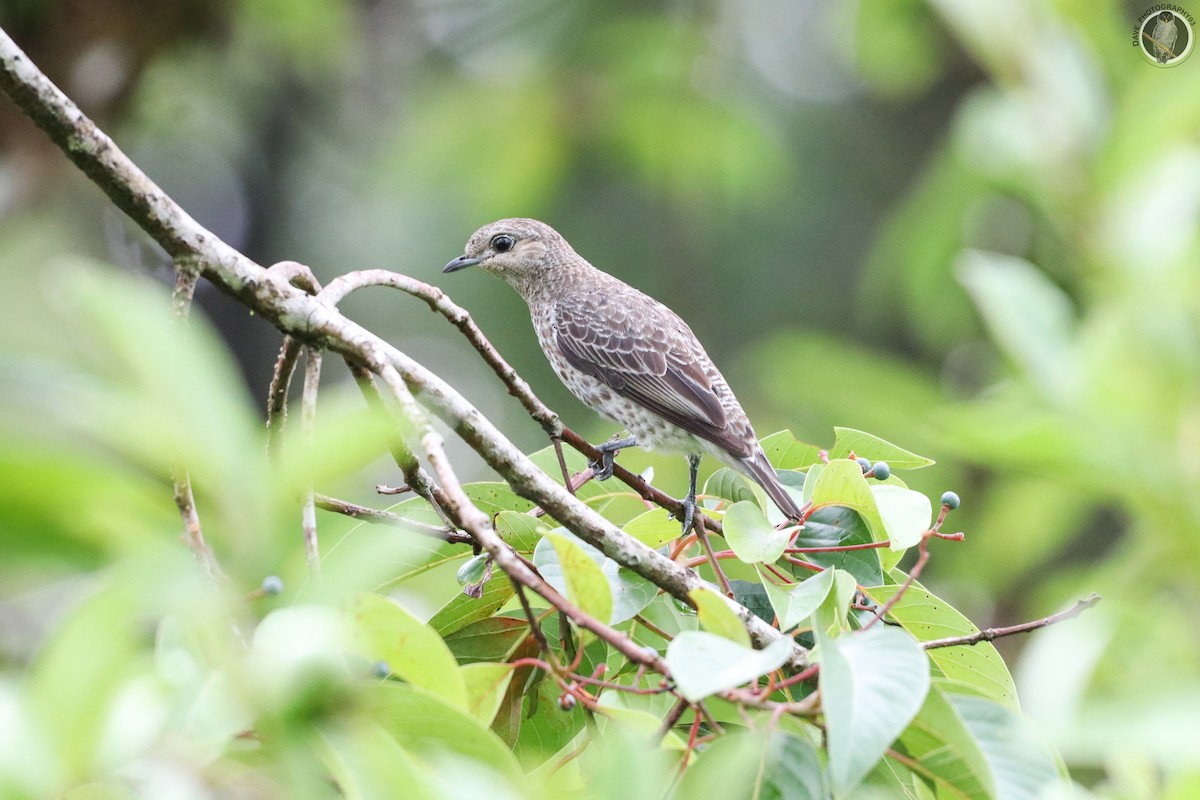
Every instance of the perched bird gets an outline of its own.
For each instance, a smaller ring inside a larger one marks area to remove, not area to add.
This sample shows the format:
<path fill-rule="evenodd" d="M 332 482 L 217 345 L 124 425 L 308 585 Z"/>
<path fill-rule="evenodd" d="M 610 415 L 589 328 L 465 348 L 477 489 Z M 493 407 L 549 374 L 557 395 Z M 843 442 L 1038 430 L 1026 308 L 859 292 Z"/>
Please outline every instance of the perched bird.
<path fill-rule="evenodd" d="M 725 380 L 687 324 L 669 308 L 587 262 L 552 227 L 532 219 L 504 219 L 482 227 L 469 238 L 464 254 L 446 264 L 445 273 L 476 265 L 508 282 L 527 302 L 540 345 L 560 380 L 586 405 L 624 426 L 630 437 L 601 444 L 602 460 L 592 465 L 598 480 L 610 478 L 614 451 L 636 445 L 688 455 L 691 484 L 681 519 L 685 530 L 690 526 L 695 507 L 697 469 L 701 454 L 707 453 L 755 480 L 788 518 L 798 521 L 801 511 L 782 485 L 757 440 L 749 420 Z"/>
<path fill-rule="evenodd" d="M 1178 37 L 1178 32 L 1174 14 L 1169 11 L 1163 11 L 1158 16 L 1151 34 L 1153 47 L 1158 61 L 1164 64 L 1175 56 L 1173 50 Z"/>

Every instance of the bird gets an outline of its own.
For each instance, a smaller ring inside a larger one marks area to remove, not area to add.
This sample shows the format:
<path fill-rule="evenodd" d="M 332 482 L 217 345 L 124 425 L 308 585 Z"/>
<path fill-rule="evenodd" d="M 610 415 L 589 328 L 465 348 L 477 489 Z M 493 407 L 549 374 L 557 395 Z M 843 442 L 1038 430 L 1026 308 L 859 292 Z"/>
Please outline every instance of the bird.
<path fill-rule="evenodd" d="M 1166 63 L 1175 56 L 1173 49 L 1177 40 L 1178 34 L 1175 17 L 1171 11 L 1164 11 L 1159 14 L 1154 26 L 1152 34 L 1152 43 L 1156 52 L 1156 58 L 1161 63 Z"/>
<path fill-rule="evenodd" d="M 598 445 L 602 457 L 591 465 L 598 481 L 611 477 L 614 454 L 622 448 L 635 446 L 687 455 L 691 483 L 679 517 L 685 532 L 691 527 L 695 511 L 697 473 L 701 456 L 706 453 L 754 480 L 792 523 L 801 520 L 801 512 L 792 496 L 784 489 L 757 438 L 749 420 L 727 382 L 687 323 L 667 306 L 589 263 L 552 227 L 535 219 L 509 218 L 482 226 L 469 238 L 463 254 L 444 265 L 444 274 L 475 266 L 507 282 L 527 303 L 540 347 L 560 380 L 585 405 L 623 426 L 628 436 Z"/>

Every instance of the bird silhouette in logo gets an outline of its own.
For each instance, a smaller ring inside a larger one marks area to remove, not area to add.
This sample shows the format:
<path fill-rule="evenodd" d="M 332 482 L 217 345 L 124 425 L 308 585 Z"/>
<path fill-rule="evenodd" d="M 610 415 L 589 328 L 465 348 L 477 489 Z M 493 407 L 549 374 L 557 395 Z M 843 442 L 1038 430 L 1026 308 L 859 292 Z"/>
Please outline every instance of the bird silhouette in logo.
<path fill-rule="evenodd" d="M 1151 35 L 1151 48 L 1158 62 L 1164 64 L 1176 57 L 1174 49 L 1178 36 L 1178 30 L 1174 14 L 1169 11 L 1163 11 L 1157 16 Z"/>

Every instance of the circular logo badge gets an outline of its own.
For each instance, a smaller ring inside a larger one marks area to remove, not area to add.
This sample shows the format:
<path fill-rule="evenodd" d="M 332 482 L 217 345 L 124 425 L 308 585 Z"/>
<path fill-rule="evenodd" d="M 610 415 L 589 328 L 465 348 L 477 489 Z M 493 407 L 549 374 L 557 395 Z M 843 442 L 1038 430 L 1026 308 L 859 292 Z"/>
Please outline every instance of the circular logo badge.
<path fill-rule="evenodd" d="M 1157 5 L 1148 9 L 1139 17 L 1135 31 L 1134 42 L 1147 62 L 1159 67 L 1168 68 L 1176 66 L 1187 59 L 1194 47 L 1193 19 L 1184 9 L 1171 5 Z"/>

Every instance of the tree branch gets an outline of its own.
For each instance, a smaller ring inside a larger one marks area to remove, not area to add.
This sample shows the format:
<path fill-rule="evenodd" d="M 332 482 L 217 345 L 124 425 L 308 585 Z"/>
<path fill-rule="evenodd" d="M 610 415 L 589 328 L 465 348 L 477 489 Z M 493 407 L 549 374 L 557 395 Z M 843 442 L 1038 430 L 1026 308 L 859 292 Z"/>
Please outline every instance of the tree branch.
<path fill-rule="evenodd" d="M 1102 599 L 1098 593 L 1092 593 L 1066 610 L 1032 621 L 1005 627 L 984 629 L 971 634 L 922 642 L 922 646 L 925 650 L 952 646 L 971 645 L 986 641 L 990 642 L 997 638 L 1028 632 L 1076 617 L 1085 610 L 1094 606 Z"/>

